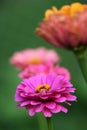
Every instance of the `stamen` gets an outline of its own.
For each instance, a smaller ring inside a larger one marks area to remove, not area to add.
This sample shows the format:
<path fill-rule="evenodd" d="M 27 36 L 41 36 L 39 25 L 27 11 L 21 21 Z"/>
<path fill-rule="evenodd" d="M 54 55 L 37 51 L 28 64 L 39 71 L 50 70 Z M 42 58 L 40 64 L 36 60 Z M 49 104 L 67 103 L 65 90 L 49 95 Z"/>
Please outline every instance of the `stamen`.
<path fill-rule="evenodd" d="M 31 64 L 37 64 L 41 63 L 41 60 L 37 58 L 34 58 L 29 61 Z"/>
<path fill-rule="evenodd" d="M 39 92 L 45 90 L 46 92 L 49 91 L 50 87 L 51 86 L 47 84 L 43 84 L 36 87 L 36 92 Z"/>

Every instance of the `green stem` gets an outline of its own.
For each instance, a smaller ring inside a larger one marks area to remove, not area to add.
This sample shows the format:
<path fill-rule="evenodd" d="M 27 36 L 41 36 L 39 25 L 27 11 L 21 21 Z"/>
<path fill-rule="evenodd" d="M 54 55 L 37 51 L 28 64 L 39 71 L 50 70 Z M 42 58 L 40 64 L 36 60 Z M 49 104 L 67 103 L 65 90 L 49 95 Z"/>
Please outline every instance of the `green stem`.
<path fill-rule="evenodd" d="M 47 130 L 47 126 L 45 118 L 42 113 L 37 113 L 37 116 L 39 127 L 40 130 Z"/>
<path fill-rule="evenodd" d="M 48 130 L 53 130 L 52 120 L 50 116 L 50 118 L 48 117 L 46 118 L 47 122 Z"/>
<path fill-rule="evenodd" d="M 86 55 L 87 51 L 87 48 L 83 46 L 80 47 L 75 49 L 74 48 L 74 52 L 78 61 L 79 64 L 84 77 L 84 78 L 87 83 L 87 53 Z"/>

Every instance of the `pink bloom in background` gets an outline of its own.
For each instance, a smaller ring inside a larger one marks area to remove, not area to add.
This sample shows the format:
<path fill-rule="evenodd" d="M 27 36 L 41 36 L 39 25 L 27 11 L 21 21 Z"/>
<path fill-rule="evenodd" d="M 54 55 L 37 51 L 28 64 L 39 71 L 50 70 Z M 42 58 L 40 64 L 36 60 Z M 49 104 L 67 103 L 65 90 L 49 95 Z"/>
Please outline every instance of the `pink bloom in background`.
<path fill-rule="evenodd" d="M 55 51 L 53 50 L 48 50 L 43 47 L 39 47 L 41 48 L 32 49 L 28 49 L 21 51 L 17 52 L 16 51 L 10 59 L 10 63 L 16 67 L 16 68 L 21 69 L 25 69 L 28 65 L 33 64 L 31 65 L 45 64 L 50 63 L 50 62 L 54 64 L 58 62 L 59 61 L 59 57 Z"/>
<path fill-rule="evenodd" d="M 15 97 L 15 101 L 18 102 L 18 106 L 20 107 L 24 107 L 29 111 L 29 115 L 32 116 L 37 112 L 43 112 L 44 116 L 47 117 L 51 117 L 53 113 L 56 113 L 63 112 L 67 113 L 68 110 L 62 105 L 66 104 L 70 105 L 70 101 L 76 101 L 76 96 L 72 95 L 71 92 L 72 94 L 75 90 L 76 89 L 72 87 L 74 86 L 63 76 L 57 76 L 53 73 L 49 73 L 48 75 L 41 75 L 30 77 L 32 78 L 25 79 L 18 85 L 16 90 Z"/>
<path fill-rule="evenodd" d="M 29 78 L 29 77 L 41 74 L 48 74 L 49 72 L 53 72 L 57 75 L 62 75 L 68 79 L 69 81 L 71 78 L 71 76 L 69 71 L 67 71 L 69 70 L 63 67 L 57 66 L 59 65 L 53 66 L 53 64 L 49 63 L 50 64 L 47 64 L 43 65 L 45 64 L 35 65 L 30 65 L 27 67 L 21 72 L 20 72 L 18 76 L 23 79 L 25 78 Z"/>
<path fill-rule="evenodd" d="M 31 64 L 27 67 L 21 72 L 20 72 L 18 76 L 19 76 L 19 77 L 24 79 L 25 78 L 29 78 L 29 77 L 41 74 L 47 74 L 53 70 L 53 66 L 50 62 L 49 64 L 45 64 L 33 65 Z"/>
<path fill-rule="evenodd" d="M 54 71 L 53 69 L 54 73 L 56 73 L 58 75 L 62 75 L 68 79 L 69 81 L 71 78 L 71 76 L 69 71 L 67 71 L 69 70 L 64 67 L 61 67 L 57 65 L 54 67 Z"/>

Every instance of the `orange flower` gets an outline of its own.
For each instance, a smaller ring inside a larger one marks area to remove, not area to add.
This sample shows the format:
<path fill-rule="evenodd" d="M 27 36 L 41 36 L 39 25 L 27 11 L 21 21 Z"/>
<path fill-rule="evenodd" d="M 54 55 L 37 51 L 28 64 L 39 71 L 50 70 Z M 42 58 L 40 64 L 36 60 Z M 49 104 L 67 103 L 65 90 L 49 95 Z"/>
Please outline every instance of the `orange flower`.
<path fill-rule="evenodd" d="M 37 35 L 41 36 L 43 38 L 50 43 L 57 46 L 57 47 L 66 48 L 75 48 L 81 45 L 85 45 L 87 46 L 87 15 L 87 5 L 78 3 L 72 3 L 74 4 L 64 6 L 59 9 L 53 6 L 52 9 L 48 9 L 45 13 L 45 15 L 44 20 L 40 23 L 38 28 L 36 30 Z"/>

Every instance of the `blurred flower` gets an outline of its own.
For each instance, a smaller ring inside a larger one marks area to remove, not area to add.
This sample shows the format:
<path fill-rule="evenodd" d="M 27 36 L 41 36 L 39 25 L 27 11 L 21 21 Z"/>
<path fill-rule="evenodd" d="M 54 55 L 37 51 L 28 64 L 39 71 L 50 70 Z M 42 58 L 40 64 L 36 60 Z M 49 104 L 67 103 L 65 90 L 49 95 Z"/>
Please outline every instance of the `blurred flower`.
<path fill-rule="evenodd" d="M 76 101 L 76 96 L 72 95 L 71 92 L 72 94 L 75 90 L 76 89 L 72 87 L 73 85 L 63 76 L 57 76 L 53 73 L 51 73 L 47 75 L 42 75 L 34 76 L 30 78 L 23 80 L 21 84 L 18 85 L 16 90 L 15 97 L 15 101 L 17 101 L 19 107 L 24 107 L 29 111 L 29 115 L 32 116 L 37 112 L 43 112 L 43 113 L 45 117 L 51 117 L 52 115 L 52 113 L 58 113 L 62 111 L 63 112 L 67 113 L 67 109 L 63 106 L 64 103 L 70 105 L 69 101 Z"/>
<path fill-rule="evenodd" d="M 66 5 L 61 8 L 60 10 L 55 7 L 52 7 L 52 9 L 48 9 L 45 13 L 45 17 L 43 21 L 39 24 L 39 26 L 36 30 L 37 35 L 41 36 L 44 39 L 50 43 L 60 48 L 64 48 L 71 49 L 75 48 L 81 45 L 87 46 L 87 15 L 87 5 L 83 4 L 81 4 L 77 2 L 70 5 Z"/>
<path fill-rule="evenodd" d="M 47 74 L 53 70 L 53 66 L 50 62 L 49 64 L 45 64 L 33 65 L 31 64 L 27 67 L 21 72 L 19 73 L 19 77 L 24 79 L 25 78 L 29 78 L 29 77 L 41 74 Z"/>
<path fill-rule="evenodd" d="M 18 76 L 23 79 L 25 78 L 29 78 L 29 77 L 41 74 L 48 74 L 49 72 L 53 72 L 57 75 L 62 75 L 68 79 L 69 81 L 71 78 L 71 76 L 69 71 L 67 71 L 69 70 L 65 68 L 58 65 L 54 66 L 53 64 L 49 63 L 50 64 L 47 64 L 43 65 L 45 64 L 34 65 L 30 65 L 27 67 L 21 72 L 20 72 Z"/>
<path fill-rule="evenodd" d="M 58 62 L 59 61 L 59 57 L 55 51 L 53 50 L 48 50 L 43 47 L 39 47 L 41 48 L 32 49 L 28 49 L 21 51 L 17 52 L 16 51 L 10 59 L 10 63 L 16 67 L 16 68 L 20 69 L 24 69 L 29 65 L 31 64 L 32 65 L 46 64 L 51 62 L 52 63 L 54 64 Z"/>

